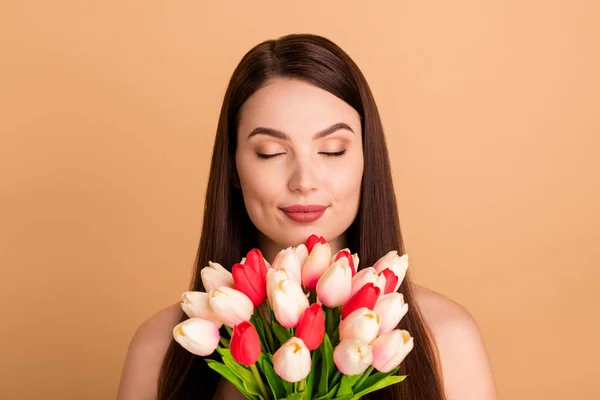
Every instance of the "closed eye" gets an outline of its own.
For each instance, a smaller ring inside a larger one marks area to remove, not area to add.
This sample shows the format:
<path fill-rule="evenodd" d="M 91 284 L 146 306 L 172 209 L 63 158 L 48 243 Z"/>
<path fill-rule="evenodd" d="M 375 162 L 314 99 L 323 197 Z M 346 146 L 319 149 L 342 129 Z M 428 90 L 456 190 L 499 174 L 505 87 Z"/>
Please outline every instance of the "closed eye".
<path fill-rule="evenodd" d="M 339 157 L 345 154 L 346 153 L 346 149 L 343 150 L 338 152 L 322 152 L 318 153 L 329 157 Z"/>
<path fill-rule="evenodd" d="M 285 153 L 266 154 L 260 153 L 256 153 L 259 158 L 264 159 L 269 159 L 285 154 Z"/>

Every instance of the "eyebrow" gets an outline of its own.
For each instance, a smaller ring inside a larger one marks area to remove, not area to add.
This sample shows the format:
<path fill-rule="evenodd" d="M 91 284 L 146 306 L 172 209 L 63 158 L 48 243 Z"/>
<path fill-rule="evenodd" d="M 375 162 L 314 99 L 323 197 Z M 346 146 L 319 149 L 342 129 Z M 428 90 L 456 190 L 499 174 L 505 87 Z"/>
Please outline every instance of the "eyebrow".
<path fill-rule="evenodd" d="M 257 127 L 248 135 L 247 140 L 254 136 L 259 135 L 266 135 L 278 139 L 289 141 L 291 140 L 290 136 L 284 132 L 279 130 L 274 129 L 265 127 Z M 348 124 L 340 122 L 333 125 L 313 135 L 313 141 L 320 139 L 332 134 L 337 131 L 343 129 L 350 130 L 354 135 L 354 132 Z"/>

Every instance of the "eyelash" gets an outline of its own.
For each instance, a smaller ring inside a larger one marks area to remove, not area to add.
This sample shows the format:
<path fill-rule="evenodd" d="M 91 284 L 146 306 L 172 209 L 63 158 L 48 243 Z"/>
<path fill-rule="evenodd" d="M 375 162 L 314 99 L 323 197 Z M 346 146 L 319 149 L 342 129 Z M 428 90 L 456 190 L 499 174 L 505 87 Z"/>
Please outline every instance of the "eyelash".
<path fill-rule="evenodd" d="M 345 154 L 346 153 L 346 149 L 343 150 L 338 152 L 322 152 L 318 153 L 329 157 L 339 157 Z M 257 153 L 257 156 L 262 159 L 270 159 L 284 154 L 286 153 L 268 154 Z"/>

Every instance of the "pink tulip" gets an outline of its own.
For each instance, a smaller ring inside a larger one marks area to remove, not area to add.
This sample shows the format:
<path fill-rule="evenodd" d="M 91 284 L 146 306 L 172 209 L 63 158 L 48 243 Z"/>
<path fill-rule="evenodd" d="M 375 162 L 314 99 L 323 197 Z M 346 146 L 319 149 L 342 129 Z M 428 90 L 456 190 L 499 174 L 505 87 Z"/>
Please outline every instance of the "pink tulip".
<path fill-rule="evenodd" d="M 373 266 L 379 274 L 380 273 L 387 268 L 391 269 L 398 278 L 398 281 L 393 291 L 397 291 L 405 277 L 408 268 L 409 262 L 407 253 L 401 256 L 397 256 L 397 251 L 391 251 L 379 259 Z"/>
<path fill-rule="evenodd" d="M 303 265 L 308 257 L 309 253 L 307 247 L 303 244 L 301 244 L 297 246 L 293 248 L 293 249 L 296 254 L 301 265 Z"/>
<path fill-rule="evenodd" d="M 173 331 L 173 336 L 176 341 L 189 352 L 199 356 L 207 356 L 213 353 L 218 346 L 220 339 L 219 328 L 213 322 L 199 318 L 190 318 L 176 325 Z"/>
<path fill-rule="evenodd" d="M 301 264 L 298 256 L 296 252 L 290 247 L 279 252 L 274 261 L 272 267 L 273 269 L 278 270 L 284 269 L 299 283 L 301 283 Z"/>
<path fill-rule="evenodd" d="M 404 301 L 403 295 L 397 292 L 394 292 L 381 296 L 378 300 L 373 310 L 380 318 L 381 322 L 379 330 L 380 335 L 391 331 L 395 329 L 408 310 L 408 305 Z"/>
<path fill-rule="evenodd" d="M 267 298 L 269 299 L 269 303 L 271 306 L 271 300 L 273 292 L 277 286 L 278 282 L 286 279 L 290 279 L 295 280 L 290 272 L 284 269 L 271 269 L 267 271 L 267 282 L 266 286 L 267 294 Z"/>
<path fill-rule="evenodd" d="M 273 367 L 278 376 L 288 382 L 297 382 L 305 378 L 309 375 L 311 368 L 311 361 L 310 352 L 302 340 L 296 337 L 292 337 L 277 350 L 273 356 Z"/>
<path fill-rule="evenodd" d="M 316 290 L 317 295 L 322 304 L 332 308 L 341 306 L 351 297 L 352 271 L 349 265 L 347 258 L 343 257 L 331 265 L 322 276 L 317 283 Z"/>
<path fill-rule="evenodd" d="M 306 288 L 314 292 L 318 281 L 324 273 L 330 267 L 331 250 L 328 243 L 323 244 L 319 242 L 314 245 L 314 246 L 302 268 L 302 285 Z"/>
<path fill-rule="evenodd" d="M 201 272 L 201 278 L 204 288 L 207 293 L 214 289 L 224 286 L 234 288 L 234 283 L 233 279 L 232 274 L 218 263 L 209 262 L 209 266 L 202 268 Z"/>
<path fill-rule="evenodd" d="M 380 293 L 384 293 L 385 285 L 386 281 L 385 276 L 378 274 L 376 270 L 372 267 L 368 267 L 361 270 L 354 275 L 352 279 L 352 284 L 351 295 L 353 295 L 359 290 L 367 283 L 373 283 L 375 286 L 380 288 Z"/>
<path fill-rule="evenodd" d="M 212 321 L 220 328 L 223 324 L 214 313 L 210 306 L 210 299 L 208 293 L 197 291 L 187 291 L 182 294 L 182 300 L 181 305 L 182 309 L 189 318 L 200 318 Z"/>
<path fill-rule="evenodd" d="M 277 275 L 270 272 L 267 283 L 270 292 L 269 297 L 269 303 L 278 322 L 283 326 L 287 328 L 292 328 L 297 325 L 303 313 L 309 306 L 309 302 L 300 285 L 293 279 L 283 279 L 275 282 Z"/>
<path fill-rule="evenodd" d="M 403 330 L 394 330 L 380 336 L 374 341 L 371 343 L 373 355 L 372 366 L 380 372 L 387 373 L 400 365 L 409 352 L 413 349 L 414 343 L 413 339 L 407 331 Z"/>
<path fill-rule="evenodd" d="M 359 339 L 348 339 L 340 342 L 336 347 L 333 354 L 334 362 L 340 372 L 345 375 L 356 375 L 364 373 L 371 364 L 373 359 L 373 353 L 370 345 Z"/>
<path fill-rule="evenodd" d="M 246 295 L 239 291 L 228 287 L 219 287 L 221 288 L 211 290 L 209 294 L 211 308 L 218 319 L 228 326 L 232 328 L 244 321 L 248 321 L 252 315 L 254 310 L 254 307 L 252 302 Z"/>
<path fill-rule="evenodd" d="M 343 249 L 339 251 L 332 257 L 332 262 L 334 262 L 338 260 L 343 257 L 347 258 L 350 267 L 352 271 L 352 276 L 356 275 L 358 264 L 358 255 L 356 254 L 352 255 L 349 250 L 350 249 Z"/>
<path fill-rule="evenodd" d="M 359 308 L 351 313 L 345 318 L 341 322 L 339 326 L 339 337 L 341 341 L 348 339 L 359 339 L 368 344 L 376 338 L 379 332 L 380 326 L 380 317 L 367 308 Z"/>

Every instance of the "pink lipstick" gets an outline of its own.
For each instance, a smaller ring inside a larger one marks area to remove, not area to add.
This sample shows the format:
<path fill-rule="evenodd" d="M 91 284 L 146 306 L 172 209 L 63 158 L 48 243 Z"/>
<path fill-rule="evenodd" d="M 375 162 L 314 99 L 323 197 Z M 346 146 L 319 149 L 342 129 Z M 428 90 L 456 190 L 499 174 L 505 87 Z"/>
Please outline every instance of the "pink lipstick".
<path fill-rule="evenodd" d="M 281 208 L 287 217 L 297 222 L 308 223 L 313 222 L 319 219 L 324 213 L 328 206 L 318 205 L 294 205 L 290 206 Z"/>

